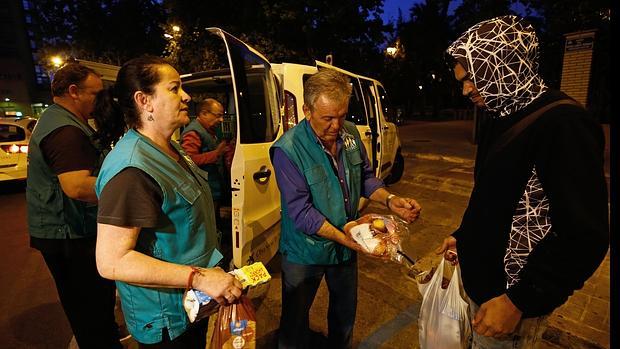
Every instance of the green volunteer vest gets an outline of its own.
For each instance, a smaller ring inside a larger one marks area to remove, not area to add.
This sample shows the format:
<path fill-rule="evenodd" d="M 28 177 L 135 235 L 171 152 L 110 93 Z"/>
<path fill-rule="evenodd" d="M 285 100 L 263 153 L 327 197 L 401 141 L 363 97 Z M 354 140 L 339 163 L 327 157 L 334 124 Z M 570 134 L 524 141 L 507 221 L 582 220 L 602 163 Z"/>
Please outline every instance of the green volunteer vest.
<path fill-rule="evenodd" d="M 97 205 L 69 198 L 62 190 L 58 177 L 47 164 L 40 147 L 40 142 L 56 129 L 66 126 L 73 126 L 79 128 L 87 137 L 92 138 L 94 130 L 66 109 L 54 103 L 43 112 L 33 132 L 29 142 L 26 194 L 29 232 L 32 237 L 51 239 L 73 239 L 96 235 L 96 225 Z M 93 176 L 97 176 L 97 172 L 105 153 L 95 143 L 91 141 L 100 153 L 100 160 L 95 169 Z"/>
<path fill-rule="evenodd" d="M 274 148 L 281 148 L 290 160 L 296 165 L 305 178 L 310 189 L 313 206 L 324 215 L 331 224 L 341 229 L 347 221 L 357 218 L 357 210 L 361 193 L 362 182 L 361 178 L 363 163 L 360 149 L 362 145 L 360 137 L 355 125 L 347 121 L 344 125 L 343 142 L 343 155 L 340 160 L 344 161 L 346 182 L 349 191 L 350 209 L 345 207 L 343 194 L 337 177 L 332 170 L 331 160 L 318 142 L 317 138 L 308 121 L 304 120 L 288 131 L 271 147 L 271 156 Z M 309 235 L 295 228 L 293 219 L 289 216 L 286 202 L 281 198 L 281 204 L 282 212 L 280 246 L 280 252 L 286 255 L 288 260 L 294 263 L 309 265 L 329 265 L 342 263 L 350 259 L 352 251 L 346 247 L 330 240 L 314 235 Z"/>
<path fill-rule="evenodd" d="M 223 182 L 222 174 L 224 170 L 223 158 L 221 156 L 216 163 L 201 165 L 200 168 L 208 173 L 208 183 L 210 187 L 213 198 L 218 201 L 221 199 L 222 191 L 222 180 Z M 212 151 L 216 149 L 218 144 L 217 139 L 204 128 L 196 118 L 184 128 L 182 135 L 186 134 L 187 132 L 194 131 L 199 135 L 201 142 L 201 147 L 200 152 L 202 153 Z"/>
<path fill-rule="evenodd" d="M 96 190 L 98 197 L 108 181 L 125 168 L 130 167 L 138 168 L 150 175 L 159 185 L 163 193 L 162 209 L 164 221 L 158 228 L 141 230 L 135 250 L 158 259 L 178 264 L 206 267 L 213 267 L 223 258 L 217 247 L 214 208 L 209 187 L 201 172 L 176 142 L 171 142 L 187 163 L 193 175 L 188 172 L 172 158 L 155 146 L 151 141 L 134 130 L 130 130 L 115 146 L 105 160 L 96 183 Z M 162 339 L 162 330 L 166 327 L 172 340 L 187 330 L 189 321 L 182 304 L 183 289 L 142 287 L 116 281 L 128 330 L 137 341 L 146 344 L 159 343 Z"/>

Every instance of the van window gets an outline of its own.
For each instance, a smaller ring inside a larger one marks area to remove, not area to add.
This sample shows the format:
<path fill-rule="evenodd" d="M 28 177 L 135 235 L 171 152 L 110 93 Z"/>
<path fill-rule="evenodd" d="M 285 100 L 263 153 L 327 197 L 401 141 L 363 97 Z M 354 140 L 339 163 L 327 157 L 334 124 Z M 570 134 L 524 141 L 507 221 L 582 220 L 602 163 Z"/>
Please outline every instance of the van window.
<path fill-rule="evenodd" d="M 392 106 L 385 90 L 382 86 L 378 85 L 377 88 L 378 88 L 379 96 L 383 113 L 387 121 L 393 122 L 395 119 L 395 114 L 394 109 Z"/>
<path fill-rule="evenodd" d="M 234 52 L 231 56 L 234 74 L 239 109 L 237 113 L 239 120 L 240 143 L 263 143 L 275 140 L 280 123 L 280 117 L 274 78 L 269 63 L 251 52 L 244 44 L 229 37 L 230 50 Z"/>
<path fill-rule="evenodd" d="M 351 79 L 353 89 L 352 90 L 352 95 L 349 102 L 349 107 L 348 114 L 346 119 L 358 125 L 368 125 L 368 121 L 366 115 L 364 107 L 362 94 L 361 89 L 359 83 L 357 79 Z"/>
<path fill-rule="evenodd" d="M 358 80 L 350 77 L 352 86 L 352 93 L 351 97 L 349 101 L 348 113 L 345 120 L 352 122 L 357 125 L 368 125 L 368 122 L 364 107 L 363 100 L 363 96 Z M 307 80 L 312 74 L 303 74 L 303 81 L 304 85 Z"/>

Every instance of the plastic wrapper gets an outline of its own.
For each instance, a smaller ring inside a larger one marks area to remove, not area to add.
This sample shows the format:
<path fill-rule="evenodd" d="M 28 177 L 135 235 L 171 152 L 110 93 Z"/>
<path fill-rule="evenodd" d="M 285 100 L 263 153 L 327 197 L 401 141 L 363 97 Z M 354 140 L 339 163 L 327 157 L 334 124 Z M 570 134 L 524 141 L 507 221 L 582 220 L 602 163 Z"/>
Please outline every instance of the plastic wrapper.
<path fill-rule="evenodd" d="M 185 292 L 183 299 L 183 305 L 191 323 L 209 316 L 217 312 L 219 308 L 219 304 L 208 295 L 196 289 L 190 289 Z M 234 269 L 230 273 L 236 277 L 241 283 L 244 289 L 254 287 L 269 281 L 271 277 L 267 270 L 261 262 L 257 262 L 238 269 Z"/>
<path fill-rule="evenodd" d="M 403 254 L 399 252 L 401 251 L 401 239 L 409 233 L 406 222 L 399 218 L 391 215 L 383 215 L 371 213 L 365 215 L 354 221 L 347 223 L 344 227 L 344 232 L 365 249 L 368 253 L 382 257 L 388 257 L 392 260 L 399 263 L 403 263 Z"/>
<path fill-rule="evenodd" d="M 254 349 L 256 346 L 256 318 L 253 306 L 249 298 L 243 294 L 235 303 L 219 307 L 217 318 L 215 322 L 211 344 L 211 349 Z"/>

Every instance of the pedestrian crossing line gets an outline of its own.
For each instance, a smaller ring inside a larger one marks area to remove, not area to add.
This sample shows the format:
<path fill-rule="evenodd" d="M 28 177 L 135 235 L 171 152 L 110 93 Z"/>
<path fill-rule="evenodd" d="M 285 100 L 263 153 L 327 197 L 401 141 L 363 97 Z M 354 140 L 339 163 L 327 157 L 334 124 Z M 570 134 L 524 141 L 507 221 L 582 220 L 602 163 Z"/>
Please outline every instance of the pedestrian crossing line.
<path fill-rule="evenodd" d="M 365 338 L 360 342 L 359 349 L 365 349 L 378 348 L 385 342 L 393 337 L 404 328 L 413 324 L 417 324 L 420 306 L 420 303 L 415 303 L 398 314 L 391 320 L 380 327 L 374 332 Z"/>

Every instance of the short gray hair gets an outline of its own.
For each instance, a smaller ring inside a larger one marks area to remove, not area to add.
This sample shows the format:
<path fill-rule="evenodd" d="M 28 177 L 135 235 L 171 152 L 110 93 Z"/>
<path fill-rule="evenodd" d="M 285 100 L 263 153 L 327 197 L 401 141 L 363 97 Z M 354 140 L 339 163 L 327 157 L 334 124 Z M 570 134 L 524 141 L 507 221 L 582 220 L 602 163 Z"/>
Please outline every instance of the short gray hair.
<path fill-rule="evenodd" d="M 312 111 L 316 102 L 320 95 L 324 95 L 331 100 L 342 102 L 348 102 L 351 95 L 352 89 L 349 77 L 332 69 L 323 69 L 311 76 L 304 84 L 304 104 Z"/>

